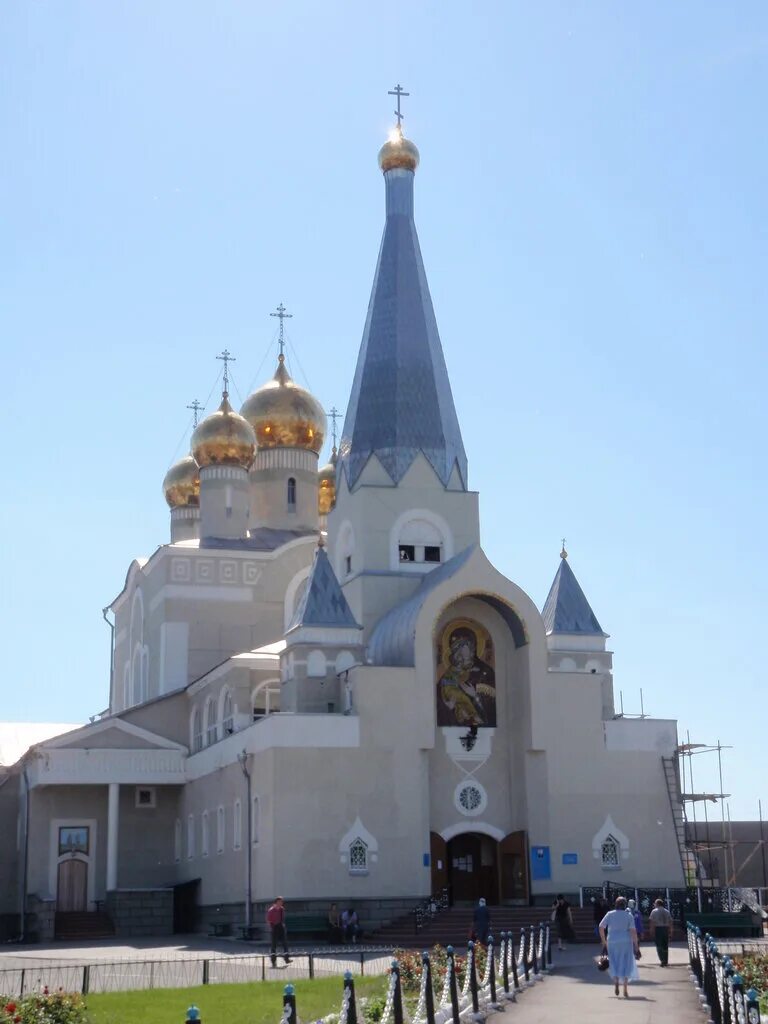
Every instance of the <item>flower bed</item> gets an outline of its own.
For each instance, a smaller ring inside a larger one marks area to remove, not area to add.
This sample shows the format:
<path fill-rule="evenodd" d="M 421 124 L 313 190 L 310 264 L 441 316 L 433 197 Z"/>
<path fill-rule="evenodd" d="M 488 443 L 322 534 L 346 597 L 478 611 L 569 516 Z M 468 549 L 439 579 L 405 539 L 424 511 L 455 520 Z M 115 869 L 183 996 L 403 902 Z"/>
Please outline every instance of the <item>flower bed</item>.
<path fill-rule="evenodd" d="M 743 978 L 746 990 L 753 988 L 760 994 L 761 1012 L 768 1012 L 768 954 L 747 954 L 742 957 L 732 956 L 732 961 L 736 970 Z"/>
<path fill-rule="evenodd" d="M 62 990 L 52 993 L 45 987 L 40 993 L 35 993 L 13 1000 L 0 997 L 0 1024 L 84 1024 L 86 1017 L 85 1003 L 79 994 L 67 993 Z"/>
<path fill-rule="evenodd" d="M 422 953 L 400 950 L 396 950 L 393 955 L 400 965 L 400 973 L 403 989 L 407 992 L 418 992 L 421 983 L 422 963 Z M 436 944 L 429 952 L 433 983 L 436 988 L 444 982 L 448 959 L 446 948 Z M 487 949 L 479 943 L 475 943 L 475 968 L 479 984 L 485 970 Z M 462 986 L 466 964 L 466 954 L 455 953 L 454 960 L 459 988 Z"/>

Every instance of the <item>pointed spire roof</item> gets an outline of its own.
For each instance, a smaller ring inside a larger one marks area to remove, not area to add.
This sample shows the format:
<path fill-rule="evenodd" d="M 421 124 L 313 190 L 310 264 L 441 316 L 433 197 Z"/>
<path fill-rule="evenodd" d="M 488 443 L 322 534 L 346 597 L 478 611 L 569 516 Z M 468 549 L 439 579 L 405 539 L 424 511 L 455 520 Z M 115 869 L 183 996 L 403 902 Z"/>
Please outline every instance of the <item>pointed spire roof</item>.
<path fill-rule="evenodd" d="M 299 627 L 314 627 L 361 628 L 354 618 L 323 546 L 319 545 L 317 549 L 307 585 L 295 612 L 287 632 Z"/>
<path fill-rule="evenodd" d="M 574 574 L 567 561 L 567 553 L 563 547 L 560 564 L 542 611 L 546 634 L 556 633 L 596 635 L 606 636 Z"/>
<path fill-rule="evenodd" d="M 340 457 L 350 488 L 355 485 L 368 459 L 375 454 L 395 484 L 399 483 L 421 450 L 446 487 L 456 466 L 462 486 L 467 488 L 467 462 L 413 217 L 413 189 L 416 160 L 389 159 L 412 145 L 400 133 L 382 148 L 381 166 L 384 172 L 386 199 L 386 219 L 357 366 L 343 430 Z"/>

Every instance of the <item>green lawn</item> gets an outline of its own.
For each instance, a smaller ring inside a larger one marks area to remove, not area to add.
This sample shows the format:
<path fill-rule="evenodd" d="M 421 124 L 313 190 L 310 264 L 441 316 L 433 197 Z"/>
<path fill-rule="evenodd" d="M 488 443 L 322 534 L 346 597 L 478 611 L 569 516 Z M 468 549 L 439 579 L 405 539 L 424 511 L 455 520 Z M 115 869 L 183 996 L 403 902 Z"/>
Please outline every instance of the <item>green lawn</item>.
<path fill-rule="evenodd" d="M 220 984 L 187 988 L 88 995 L 86 999 L 89 1021 L 93 1024 L 184 1024 L 187 1009 L 192 1003 L 199 1008 L 202 1024 L 278 1024 L 281 1016 L 284 981 L 241 984 Z M 294 981 L 298 1017 L 302 1022 L 313 1021 L 339 1010 L 342 998 L 342 981 L 341 977 Z M 385 994 L 386 976 L 355 979 L 356 998 Z"/>

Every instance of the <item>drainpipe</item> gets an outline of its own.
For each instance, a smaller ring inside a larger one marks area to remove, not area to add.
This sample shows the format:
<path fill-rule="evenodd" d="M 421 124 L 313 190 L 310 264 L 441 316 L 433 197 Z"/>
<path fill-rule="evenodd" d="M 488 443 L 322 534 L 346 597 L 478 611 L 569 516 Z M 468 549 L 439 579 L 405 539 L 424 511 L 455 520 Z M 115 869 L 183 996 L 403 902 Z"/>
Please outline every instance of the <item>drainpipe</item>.
<path fill-rule="evenodd" d="M 107 616 L 111 606 L 107 606 L 102 609 L 102 615 L 111 632 L 110 645 L 110 712 L 116 702 L 113 689 L 114 679 L 114 657 L 115 635 L 115 626 L 114 622 L 110 622 Z"/>

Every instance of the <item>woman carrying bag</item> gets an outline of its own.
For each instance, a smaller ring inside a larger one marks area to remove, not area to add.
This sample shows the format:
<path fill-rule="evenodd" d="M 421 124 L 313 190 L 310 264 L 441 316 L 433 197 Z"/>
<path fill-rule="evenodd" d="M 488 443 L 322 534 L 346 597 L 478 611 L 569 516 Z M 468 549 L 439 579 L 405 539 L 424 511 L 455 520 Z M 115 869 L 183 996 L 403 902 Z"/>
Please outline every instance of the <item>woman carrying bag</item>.
<path fill-rule="evenodd" d="M 614 980 L 614 990 L 617 997 L 619 993 L 619 982 L 623 982 L 623 996 L 629 999 L 628 986 L 629 981 L 638 980 L 639 976 L 635 955 L 639 948 L 637 933 L 632 915 L 627 912 L 627 900 L 623 897 L 618 897 L 615 902 L 615 909 L 607 913 L 601 921 L 599 926 L 600 938 L 607 950 L 609 964 L 608 968 L 610 975 Z"/>

